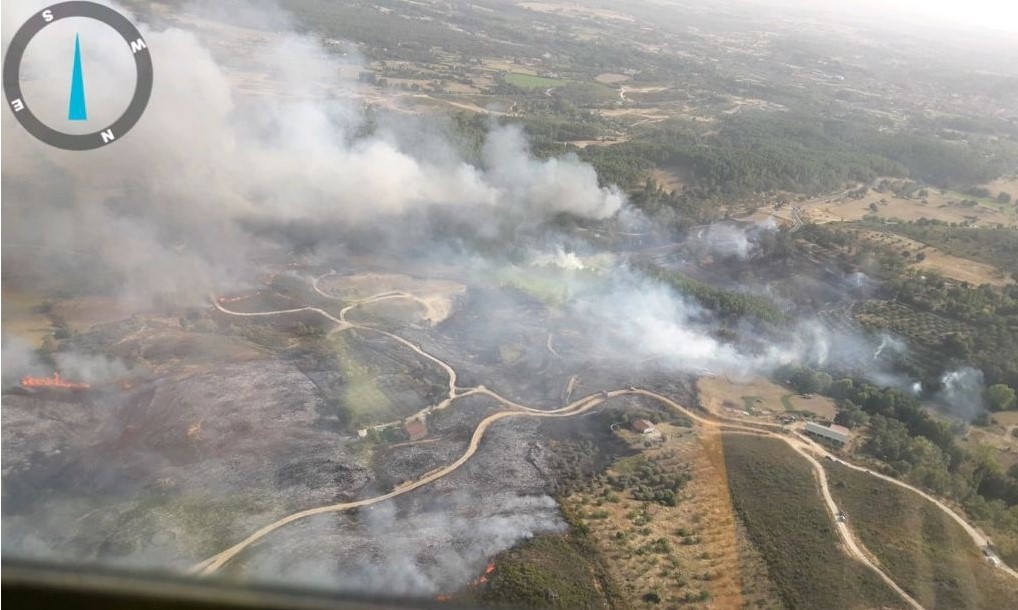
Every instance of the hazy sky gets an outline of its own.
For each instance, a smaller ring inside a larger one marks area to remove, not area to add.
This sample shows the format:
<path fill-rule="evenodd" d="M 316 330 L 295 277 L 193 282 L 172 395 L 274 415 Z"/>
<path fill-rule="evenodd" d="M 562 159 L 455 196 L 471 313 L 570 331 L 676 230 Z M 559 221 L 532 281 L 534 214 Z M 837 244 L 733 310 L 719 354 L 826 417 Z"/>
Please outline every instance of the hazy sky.
<path fill-rule="evenodd" d="M 825 0 L 826 3 L 839 5 L 844 8 L 848 5 L 855 5 L 881 11 L 893 11 L 901 15 L 914 18 L 921 18 L 933 22 L 949 23 L 953 22 L 962 25 L 983 27 L 1018 32 L 1018 0 L 849 0 L 847 4 L 842 0 Z"/>

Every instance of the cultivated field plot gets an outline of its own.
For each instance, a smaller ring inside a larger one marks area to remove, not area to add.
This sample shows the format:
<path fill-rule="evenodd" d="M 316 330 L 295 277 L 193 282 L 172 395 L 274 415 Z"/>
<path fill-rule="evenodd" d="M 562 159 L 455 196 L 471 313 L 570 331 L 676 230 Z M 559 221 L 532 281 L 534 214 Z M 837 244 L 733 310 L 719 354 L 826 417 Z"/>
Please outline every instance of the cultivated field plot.
<path fill-rule="evenodd" d="M 1006 411 L 1006 412 L 993 413 L 993 419 L 998 423 L 1004 426 L 1010 427 L 1011 426 L 1018 426 L 1018 411 Z"/>
<path fill-rule="evenodd" d="M 1010 201 L 1006 204 L 999 205 L 1009 205 L 1015 209 L 1015 213 L 1018 213 L 1018 176 L 1006 176 L 983 185 L 990 193 L 992 198 L 996 198 L 1001 192 L 1010 195 Z"/>
<path fill-rule="evenodd" d="M 822 396 L 813 395 L 807 398 L 761 377 L 757 377 L 744 381 L 731 380 L 725 377 L 705 377 L 699 379 L 696 384 L 703 407 L 710 412 L 726 417 L 741 416 L 770 416 L 788 412 L 808 412 L 820 418 L 832 420 L 837 413 L 837 408 L 832 399 Z"/>
<path fill-rule="evenodd" d="M 868 300 L 859 304 L 853 311 L 856 320 L 861 326 L 874 330 L 888 330 L 905 337 L 912 342 L 909 359 L 927 370 L 936 363 L 936 353 L 945 337 L 953 332 L 965 337 L 971 330 L 966 324 L 928 312 L 914 310 L 905 305 L 892 301 Z"/>
<path fill-rule="evenodd" d="M 860 198 L 837 195 L 813 199 L 800 204 L 804 220 L 817 223 L 856 221 L 872 215 L 904 221 L 916 221 L 922 219 L 937 220 L 949 223 L 976 223 L 980 225 L 991 225 L 999 223 L 1010 226 L 1018 223 L 1018 217 L 1013 210 L 1003 208 L 990 201 L 985 206 L 969 195 L 947 191 L 943 193 L 932 189 L 926 198 L 908 198 L 898 197 L 889 192 L 870 191 Z M 962 201 L 976 201 L 976 205 L 966 204 Z"/>
<path fill-rule="evenodd" d="M 633 606 L 651 608 L 660 603 L 685 604 L 705 601 L 717 607 L 775 607 L 780 601 L 767 575 L 766 566 L 732 512 L 720 436 L 715 431 L 699 435 L 687 429 L 658 424 L 664 440 L 632 456 L 617 460 L 591 488 L 568 496 L 563 504 L 589 530 L 613 577 Z M 631 433 L 622 432 L 638 448 L 644 440 Z"/>
<path fill-rule="evenodd" d="M 531 88 L 547 88 L 561 86 L 567 84 L 569 81 L 563 79 L 546 77 L 527 74 L 513 73 L 505 77 L 505 81 L 512 85 L 526 89 Z"/>
<path fill-rule="evenodd" d="M 687 173 L 680 168 L 664 167 L 660 168 L 656 168 L 650 171 L 650 177 L 659 185 L 663 188 L 669 191 L 676 191 L 681 192 L 688 181 Z"/>
<path fill-rule="evenodd" d="M 963 529 L 935 505 L 911 492 L 867 474 L 829 462 L 824 464 L 829 476 L 833 495 L 848 517 L 863 543 L 880 561 L 881 565 L 895 581 L 927 608 L 977 608 L 996 609 L 1010 606 L 1018 594 L 1018 589 L 1013 580 L 989 564 Z"/>
<path fill-rule="evenodd" d="M 781 440 L 742 435 L 724 435 L 723 448 L 732 500 L 736 513 L 745 524 L 750 538 L 759 550 L 768 567 L 768 571 L 786 607 L 799 608 L 853 609 L 862 607 L 899 608 L 905 603 L 871 571 L 845 554 L 826 508 L 822 502 L 809 464 Z M 817 587 L 815 583 L 838 583 L 834 588 Z"/>
<path fill-rule="evenodd" d="M 1004 286 L 1015 282 L 1008 274 L 992 265 L 945 253 L 934 247 L 898 234 L 869 230 L 859 230 L 854 234 L 867 241 L 882 246 L 893 248 L 909 261 L 912 268 L 925 271 L 935 271 L 946 278 L 975 285 L 989 284 L 995 286 Z M 921 255 L 922 260 L 917 260 L 917 255 Z"/>
<path fill-rule="evenodd" d="M 1016 424 L 1002 425 L 997 417 L 1002 413 L 993 413 L 993 419 L 996 424 L 986 428 L 974 426 L 970 427 L 965 435 L 958 440 L 961 447 L 973 452 L 988 452 L 1003 470 L 1007 471 L 1018 462 L 1018 437 L 1013 436 Z M 1006 419 L 1003 421 L 1014 421 Z"/>
<path fill-rule="evenodd" d="M 966 324 L 927 312 L 913 310 L 905 305 L 893 301 L 867 300 L 860 304 L 854 311 L 858 320 L 865 325 L 880 325 L 928 344 L 936 344 L 945 335 L 951 333 L 964 333 L 969 329 Z"/>

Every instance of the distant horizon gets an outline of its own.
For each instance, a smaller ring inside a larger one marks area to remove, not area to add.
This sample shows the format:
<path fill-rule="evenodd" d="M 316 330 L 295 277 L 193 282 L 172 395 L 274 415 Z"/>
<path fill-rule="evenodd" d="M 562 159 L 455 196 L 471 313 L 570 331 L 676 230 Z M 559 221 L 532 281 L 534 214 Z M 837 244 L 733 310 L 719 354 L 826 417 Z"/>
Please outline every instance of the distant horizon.
<path fill-rule="evenodd" d="M 827 8 L 840 11 L 867 10 L 898 18 L 921 19 L 928 25 L 937 26 L 961 25 L 968 28 L 984 28 L 1003 33 L 1018 32 L 1018 2 L 998 0 L 973 0 L 963 3 L 953 0 L 856 0 L 845 3 L 838 0 L 809 0 L 805 5 L 810 8 Z"/>

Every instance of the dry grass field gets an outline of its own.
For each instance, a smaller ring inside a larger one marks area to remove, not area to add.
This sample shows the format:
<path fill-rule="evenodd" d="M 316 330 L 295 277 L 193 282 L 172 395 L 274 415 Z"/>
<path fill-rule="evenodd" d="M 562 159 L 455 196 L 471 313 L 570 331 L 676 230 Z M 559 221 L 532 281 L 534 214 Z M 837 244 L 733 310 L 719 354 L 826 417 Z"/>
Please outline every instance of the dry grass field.
<path fill-rule="evenodd" d="M 809 411 L 823 419 L 833 419 L 837 412 L 834 402 L 829 398 L 816 395 L 806 398 L 763 378 L 756 377 L 743 381 L 732 380 L 724 377 L 703 377 L 698 380 L 696 385 L 702 405 L 709 411 L 727 417 L 748 417 L 743 414 L 748 412 L 750 417 L 771 416 L 790 411 Z"/>
<path fill-rule="evenodd" d="M 1012 579 L 990 566 L 968 536 L 953 520 L 931 503 L 914 494 L 876 478 L 834 463 L 825 463 L 833 493 L 839 505 L 843 507 L 863 543 L 895 581 L 927 608 L 997 608 L 1012 607 L 1018 589 Z"/>
<path fill-rule="evenodd" d="M 912 267 L 920 270 L 935 271 L 947 278 L 976 285 L 986 284 L 1002 286 L 1014 283 L 1011 279 L 992 265 L 944 253 L 933 247 L 903 236 L 876 231 L 860 230 L 855 233 L 861 238 L 879 245 L 888 246 L 902 252 L 907 252 Z M 916 261 L 915 256 L 920 252 L 926 257 L 921 261 Z"/>
<path fill-rule="evenodd" d="M 635 607 L 655 607 L 648 595 L 655 593 L 666 606 L 700 601 L 717 608 L 775 607 L 778 601 L 762 560 L 733 514 L 721 438 L 716 432 L 694 433 L 687 429 L 660 424 L 665 440 L 635 456 L 621 459 L 608 471 L 609 475 L 625 474 L 647 462 L 658 464 L 667 472 L 683 469 L 692 476 L 678 495 L 678 501 L 675 507 L 634 499 L 630 488 L 618 493 L 608 485 L 596 485 L 592 492 L 575 493 L 565 499 L 567 506 L 581 515 L 616 582 L 622 583 L 624 597 Z M 641 444 L 643 440 L 632 435 L 634 446 Z"/>
<path fill-rule="evenodd" d="M 871 191 L 859 199 L 845 198 L 834 198 L 829 201 L 815 202 L 804 205 L 803 218 L 818 223 L 860 220 L 868 215 L 874 214 L 886 218 L 895 218 L 905 221 L 916 221 L 923 218 L 951 223 L 975 222 L 981 224 L 1016 224 L 1015 214 L 1006 214 L 996 209 L 980 205 L 970 206 L 961 204 L 960 200 L 966 195 L 944 194 L 931 190 L 925 204 L 918 198 L 899 198 L 890 193 L 880 193 Z M 876 207 L 876 212 L 871 207 L 874 203 Z"/>

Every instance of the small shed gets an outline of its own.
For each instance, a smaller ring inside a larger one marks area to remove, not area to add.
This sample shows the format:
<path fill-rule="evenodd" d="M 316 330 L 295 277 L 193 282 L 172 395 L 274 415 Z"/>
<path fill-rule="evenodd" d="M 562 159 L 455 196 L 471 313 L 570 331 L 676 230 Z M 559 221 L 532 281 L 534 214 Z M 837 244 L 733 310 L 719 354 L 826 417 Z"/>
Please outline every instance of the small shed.
<path fill-rule="evenodd" d="M 632 429 L 636 432 L 647 435 L 656 433 L 657 431 L 653 423 L 645 419 L 637 419 L 632 422 Z"/>

